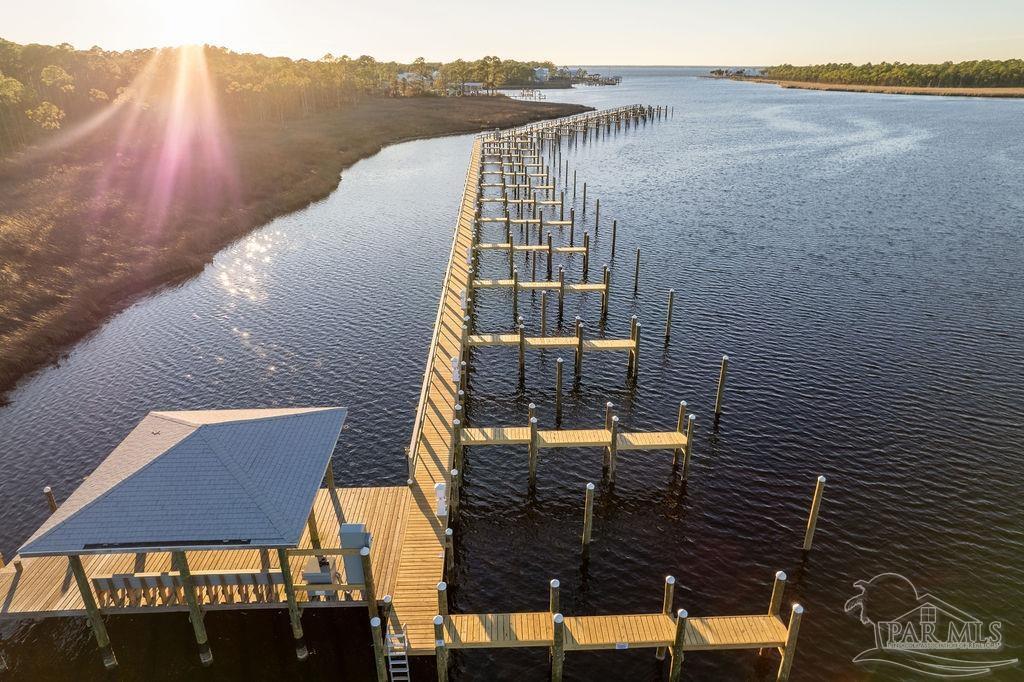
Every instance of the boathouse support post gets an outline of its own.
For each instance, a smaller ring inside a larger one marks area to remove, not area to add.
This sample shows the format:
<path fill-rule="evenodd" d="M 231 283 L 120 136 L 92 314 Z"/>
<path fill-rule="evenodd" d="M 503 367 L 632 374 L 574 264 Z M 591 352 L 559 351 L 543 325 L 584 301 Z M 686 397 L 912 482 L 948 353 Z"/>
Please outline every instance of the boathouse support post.
<path fill-rule="evenodd" d="M 117 667 L 118 663 L 111 646 L 109 637 L 93 592 L 80 557 L 76 555 L 68 555 L 68 560 L 78 586 L 94 636 L 101 653 L 103 663 L 106 669 L 112 669 Z"/>
<path fill-rule="evenodd" d="M 308 650 L 304 641 L 304 636 L 301 621 L 301 614 L 297 602 L 293 579 L 286 549 L 278 547 L 277 551 L 279 563 L 282 573 L 288 608 L 296 651 L 297 658 L 301 661 L 308 659 Z"/>
<path fill-rule="evenodd" d="M 553 614 L 559 612 L 560 608 L 560 581 L 557 579 L 552 579 L 549 583 L 549 613 Z"/>
<path fill-rule="evenodd" d="M 552 618 L 553 624 L 553 638 L 551 656 L 551 678 L 552 682 L 561 682 L 563 676 L 564 658 L 564 616 L 560 613 L 555 613 Z"/>
<path fill-rule="evenodd" d="M 178 571 L 189 612 L 189 617 L 200 652 L 200 660 L 203 666 L 208 666 L 213 663 L 213 658 L 208 641 L 208 637 L 203 620 L 204 615 L 199 605 L 195 590 L 195 586 L 184 551 L 176 551 L 171 554 L 173 568 Z"/>
<path fill-rule="evenodd" d="M 671 660 L 669 676 L 669 682 L 680 682 L 681 677 L 684 654 L 685 632 L 687 624 L 688 614 L 685 609 L 679 609 L 676 614 L 676 623 L 675 636 L 671 653 Z"/>
<path fill-rule="evenodd" d="M 723 355 L 720 368 L 720 374 L 719 378 L 715 404 L 715 420 L 717 422 L 721 414 L 724 395 L 725 382 L 727 376 L 729 361 L 728 355 Z"/>
<path fill-rule="evenodd" d="M 363 589 L 364 599 L 367 603 L 369 613 L 371 617 L 379 616 L 376 594 L 375 582 L 373 574 L 370 547 L 366 546 L 361 548 L 359 553 L 363 572 L 364 585 Z"/>
<path fill-rule="evenodd" d="M 803 543 L 803 551 L 807 553 L 811 548 L 815 531 L 826 479 L 824 476 L 818 476 L 813 496 Z"/>
<path fill-rule="evenodd" d="M 382 633 L 382 622 L 380 617 L 372 617 L 370 621 L 374 653 L 377 682 L 388 682 L 389 678 L 385 661 L 385 652 Z"/>
<path fill-rule="evenodd" d="M 592 535 L 593 515 L 595 486 L 593 482 L 588 482 L 585 487 L 584 514 L 582 535 L 581 539 L 582 551 L 585 557 L 588 553 Z"/>
<path fill-rule="evenodd" d="M 448 654 L 444 634 L 444 616 L 438 614 L 433 619 L 435 642 L 435 653 L 438 682 L 447 682 L 448 676 Z"/>
<path fill-rule="evenodd" d="M 685 400 L 684 401 L 680 401 L 678 410 L 677 425 L 676 429 L 678 433 L 684 433 L 686 428 L 686 414 L 687 404 Z M 679 464 L 680 460 L 684 458 L 685 446 L 682 448 L 678 448 L 673 451 L 673 469 L 675 470 Z"/>
<path fill-rule="evenodd" d="M 671 618 L 674 596 L 674 590 L 676 579 L 671 575 L 665 576 L 663 598 L 662 613 Z M 659 660 L 664 660 L 667 650 L 665 647 L 658 647 L 656 651 L 656 658 Z"/>
<path fill-rule="evenodd" d="M 789 677 L 796 651 L 796 646 L 800 623 L 804 609 L 800 604 L 794 604 L 792 609 L 787 631 L 786 641 L 782 651 L 782 658 L 778 669 L 777 682 L 785 682 Z"/>
<path fill-rule="evenodd" d="M 529 487 L 534 488 L 536 481 L 536 473 L 539 445 L 539 437 L 536 417 L 531 417 L 529 421 Z"/>

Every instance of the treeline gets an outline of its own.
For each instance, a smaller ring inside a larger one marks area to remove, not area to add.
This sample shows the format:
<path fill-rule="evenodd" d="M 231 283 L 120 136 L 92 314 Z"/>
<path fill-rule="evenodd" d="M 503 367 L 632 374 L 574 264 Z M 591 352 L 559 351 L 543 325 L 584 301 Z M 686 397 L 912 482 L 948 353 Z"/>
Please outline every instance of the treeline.
<path fill-rule="evenodd" d="M 939 64 L 908 64 L 900 62 L 856 65 L 848 63 L 842 64 L 835 63 L 807 66 L 795 66 L 787 64 L 761 69 L 762 76 L 779 80 L 847 84 L 931 87 L 1024 87 L 1024 60 L 1014 59 L 1004 61 L 990 60 L 955 62 L 946 62 Z"/>
<path fill-rule="evenodd" d="M 103 112 L 106 107 L 132 105 L 141 111 L 168 106 L 181 83 L 183 58 L 201 61 L 201 70 L 192 63 L 189 73 L 201 73 L 203 83 L 189 82 L 184 86 L 208 88 L 221 112 L 231 120 L 268 122 L 283 121 L 335 109 L 366 96 L 396 96 L 461 94 L 464 82 L 478 82 L 487 90 L 531 80 L 535 67 L 555 68 L 550 62 L 519 62 L 490 56 L 474 61 L 458 60 L 449 64 L 431 63 L 419 58 L 410 64 L 380 62 L 371 57 L 325 56 L 318 60 L 293 60 L 288 58 L 236 53 L 224 48 L 208 46 L 189 49 L 147 49 L 118 52 L 100 49 L 76 50 L 70 45 L 22 45 L 0 39 L 0 154 Z"/>

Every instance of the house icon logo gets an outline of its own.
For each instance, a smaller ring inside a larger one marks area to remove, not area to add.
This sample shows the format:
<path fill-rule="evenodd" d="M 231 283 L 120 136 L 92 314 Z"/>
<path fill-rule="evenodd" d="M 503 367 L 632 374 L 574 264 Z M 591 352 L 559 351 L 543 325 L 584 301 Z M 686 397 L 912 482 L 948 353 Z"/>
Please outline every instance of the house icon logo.
<path fill-rule="evenodd" d="M 998 621 L 985 622 L 954 606 L 927 593 L 921 594 L 910 580 L 897 573 L 882 573 L 867 581 L 859 580 L 852 585 L 859 591 L 845 603 L 845 612 L 857 616 L 862 624 L 873 627 L 875 646 L 858 654 L 853 660 L 857 664 L 891 665 L 932 677 L 969 678 L 987 675 L 998 669 L 1018 665 L 1018 659 L 991 660 L 992 653 L 1002 648 L 1002 623 Z"/>

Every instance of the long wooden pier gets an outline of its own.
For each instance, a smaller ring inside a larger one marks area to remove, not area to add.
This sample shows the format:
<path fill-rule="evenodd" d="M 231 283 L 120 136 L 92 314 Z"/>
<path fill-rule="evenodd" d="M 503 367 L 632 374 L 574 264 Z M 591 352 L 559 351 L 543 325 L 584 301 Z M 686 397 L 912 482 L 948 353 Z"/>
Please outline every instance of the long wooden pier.
<path fill-rule="evenodd" d="M 669 679 L 679 680 L 684 652 L 753 648 L 780 651 L 778 680 L 789 677 L 803 607 L 781 612 L 786 575 L 777 573 L 768 609 L 753 615 L 692 617 L 674 606 L 674 577 L 666 578 L 661 612 L 617 615 L 566 615 L 559 612 L 559 581 L 551 580 L 549 612 L 450 614 L 445 580 L 452 563 L 464 457 L 484 446 L 527 446 L 530 486 L 536 481 L 539 449 L 590 447 L 605 449 L 603 473 L 613 483 L 619 453 L 642 450 L 672 451 L 672 467 L 687 477 L 694 438 L 694 418 L 681 400 L 674 429 L 649 432 L 625 431 L 610 402 L 599 427 L 561 427 L 562 357 L 557 362 L 554 427 L 541 429 L 532 403 L 522 422 L 506 425 L 468 424 L 465 407 L 471 396 L 470 363 L 481 361 L 490 347 L 518 347 L 520 376 L 524 375 L 528 350 L 571 353 L 577 378 L 582 372 L 586 353 L 621 352 L 627 356 L 626 381 L 638 381 L 642 328 L 635 316 L 626 336 L 585 335 L 586 322 L 576 317 L 572 335 L 549 334 L 547 296 L 558 297 L 550 329 L 561 329 L 566 294 L 599 295 L 601 321 L 607 317 L 611 281 L 607 265 L 598 282 L 589 282 L 590 236 L 585 230 L 578 246 L 575 231 L 588 211 L 587 184 L 583 182 L 581 217 L 566 202 L 567 191 L 576 197 L 577 179 L 561 161 L 562 142 L 606 136 L 668 117 L 669 109 L 629 105 L 478 136 L 474 141 L 461 204 L 450 249 L 408 452 L 407 487 L 336 488 L 328 466 L 325 486 L 312 495 L 306 526 L 286 539 L 249 549 L 232 534 L 220 540 L 233 548 L 131 541 L 132 552 L 85 545 L 83 551 L 37 550 L 0 563 L 0 620 L 87 616 L 108 668 L 117 664 L 102 619 L 114 615 L 189 611 L 204 665 L 213 660 L 201 614 L 214 610 L 277 609 L 288 612 L 299 658 L 305 658 L 301 613 L 308 608 L 359 607 L 369 611 L 378 680 L 408 679 L 407 656 L 435 656 L 439 680 L 447 680 L 449 650 L 543 646 L 551 650 L 551 679 L 561 680 L 565 651 L 653 648 L 661 659 L 670 654 Z M 489 289 L 512 289 L 512 330 L 475 330 L 479 292 Z M 528 334 L 518 314 L 518 296 L 525 291 L 541 293 L 539 333 Z M 482 272 L 481 253 L 507 254 L 508 273 Z M 582 541 L 585 552 L 591 538 L 594 485 L 587 484 Z M 802 549 L 810 549 L 824 483 L 819 478 Z M 147 419 L 179 414 L 210 423 L 253 416 L 195 413 L 152 413 Z M 67 517 L 50 488 L 45 490 L 52 517 L 37 535 Z M 715 408 L 716 420 L 721 411 L 728 358 L 723 357 Z M 143 420 L 139 438 L 164 438 Z M 593 201 L 594 231 L 600 226 L 600 201 Z M 520 255 L 532 266 L 529 275 L 516 267 Z M 578 277 L 566 273 L 582 257 Z M 612 221 L 611 234 L 614 255 L 617 222 Z M 276 509 L 277 501 L 262 501 L 264 509 Z M 635 287 L 641 262 L 637 249 Z M 304 518 L 308 497 L 298 507 Z M 671 292 L 666 337 L 671 322 Z"/>

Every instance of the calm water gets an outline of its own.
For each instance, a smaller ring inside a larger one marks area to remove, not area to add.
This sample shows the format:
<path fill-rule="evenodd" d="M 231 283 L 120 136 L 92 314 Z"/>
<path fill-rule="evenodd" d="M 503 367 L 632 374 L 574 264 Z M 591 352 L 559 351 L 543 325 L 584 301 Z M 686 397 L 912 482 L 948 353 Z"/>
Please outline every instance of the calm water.
<path fill-rule="evenodd" d="M 592 240 L 594 270 L 609 261 L 614 274 L 607 337 L 623 336 L 634 313 L 645 325 L 639 386 L 625 386 L 623 356 L 587 356 L 583 379 L 566 403 L 566 425 L 597 425 L 607 399 L 615 403 L 626 429 L 672 428 L 680 398 L 699 416 L 693 467 L 685 487 L 671 478 L 669 452 L 623 456 L 614 491 L 599 484 L 590 562 L 581 565 L 578 548 L 584 483 L 600 479 L 600 451 L 542 451 L 536 495 L 526 494 L 526 452 L 516 448 L 475 450 L 468 458 L 452 597 L 457 610 L 544 610 L 549 578 L 559 577 L 566 613 L 650 612 L 660 607 L 662 576 L 679 578 L 676 603 L 694 615 L 760 612 L 767 607 L 772 572 L 784 568 L 791 576 L 789 596 L 807 606 L 793 679 L 862 679 L 870 674 L 849 660 L 872 645 L 871 631 L 842 610 L 855 582 L 889 570 L 982 619 L 1004 621 L 1005 658 L 1024 656 L 1024 522 L 1020 478 L 1024 444 L 1024 192 L 1024 102 L 807 92 L 693 78 L 694 70 L 613 70 L 627 77 L 619 87 L 547 92 L 548 97 L 604 107 L 635 102 L 673 105 L 672 120 L 564 151 L 602 207 L 602 229 Z M 472 138 L 459 137 L 401 144 L 351 168 L 330 198 L 270 224 L 220 253 L 201 276 L 136 304 L 75 349 L 65 362 L 26 381 L 0 413 L 2 455 L 0 548 L 8 557 L 47 514 L 40 488 L 52 484 L 62 500 L 149 409 L 338 404 L 352 408 L 334 465 L 343 485 L 402 484 L 406 445 Z M 369 674 L 369 651 L 338 644 L 365 634 L 361 616 L 309 612 L 304 619 L 315 654 L 303 667 L 294 663 L 286 615 L 208 615 L 216 665 L 201 672 L 185 616 L 110 619 L 122 680 L 200 676 L 227 679 L 296 675 L 359 680 Z M 515 377 L 515 350 L 478 353 L 469 417 L 478 424 L 525 423 L 526 403 L 537 401 L 541 423 L 551 423 L 555 355 L 531 356 L 525 387 Z M 3 649 L 16 679 L 105 677 L 84 619 L 4 627 Z M 547 671 L 544 651 L 459 653 L 455 658 L 456 680 L 542 679 Z M 658 679 L 661 671 L 649 650 L 568 654 L 567 679 Z M 687 679 L 771 679 L 775 667 L 748 652 L 688 655 Z M 799 549 L 814 477 L 829 477 L 814 548 L 805 561 Z M 479 329 L 510 330 L 510 294 L 491 290 L 481 295 Z M 725 413 L 716 431 L 711 418 L 719 357 L 731 355 Z M 569 298 L 566 323 L 578 313 L 597 334 L 598 298 Z M 660 339 L 667 288 L 677 290 L 672 342 L 666 348 Z M 639 296 L 631 292 L 633 248 L 644 254 Z M 538 326 L 538 303 L 524 296 L 520 310 L 530 328 Z M 616 259 L 609 258 L 611 218 L 620 221 Z M 482 261 L 492 273 L 503 270 L 500 255 Z M 879 669 L 877 679 L 906 678 Z"/>

